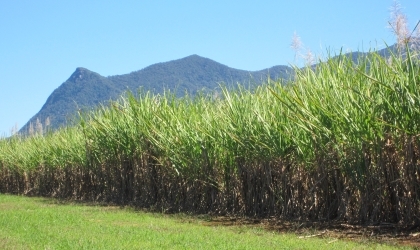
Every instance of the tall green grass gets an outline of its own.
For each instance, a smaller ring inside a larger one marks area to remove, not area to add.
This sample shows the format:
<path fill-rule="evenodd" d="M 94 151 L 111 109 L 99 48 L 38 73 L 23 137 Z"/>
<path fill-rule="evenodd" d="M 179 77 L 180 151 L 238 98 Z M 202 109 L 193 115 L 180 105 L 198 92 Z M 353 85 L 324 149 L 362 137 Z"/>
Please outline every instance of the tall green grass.
<path fill-rule="evenodd" d="M 280 82 L 268 81 L 252 91 L 240 86 L 235 90 L 223 89 L 221 98 L 203 94 L 178 98 L 169 91 L 161 95 L 148 93 L 128 94 L 107 106 L 101 106 L 89 113 L 80 114 L 80 126 L 62 129 L 44 136 L 14 137 L 0 141 L 0 192 L 21 193 L 80 199 L 107 201 L 144 207 L 170 212 L 210 213 L 325 220 L 339 219 L 360 223 L 372 223 L 387 222 L 407 224 L 419 223 L 420 213 L 419 127 L 420 97 L 418 88 L 420 75 L 418 55 L 407 49 L 405 56 L 393 55 L 390 60 L 373 53 L 360 58 L 357 63 L 344 55 L 331 58 L 313 68 L 295 69 L 294 81 Z"/>

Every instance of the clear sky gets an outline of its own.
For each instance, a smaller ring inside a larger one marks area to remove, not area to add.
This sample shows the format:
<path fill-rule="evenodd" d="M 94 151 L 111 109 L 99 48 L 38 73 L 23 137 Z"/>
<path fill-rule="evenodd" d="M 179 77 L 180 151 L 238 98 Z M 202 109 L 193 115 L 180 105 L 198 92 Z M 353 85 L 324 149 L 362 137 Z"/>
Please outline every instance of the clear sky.
<path fill-rule="evenodd" d="M 290 46 L 293 33 L 297 32 L 305 46 L 318 55 L 325 54 L 326 50 L 338 51 L 342 48 L 346 51 L 368 50 L 372 48 L 383 48 L 385 42 L 391 45 L 395 40 L 387 26 L 392 0 L 317 0 L 294 1 L 244 0 L 238 1 L 220 0 L 204 1 L 192 0 L 166 1 L 156 0 L 152 1 L 130 0 L 115 1 L 107 0 L 73 1 L 41 0 L 20 0 L 14 1 L 0 0 L 0 135 L 6 136 L 17 123 L 18 129 L 38 112 L 50 94 L 71 76 L 77 67 L 84 67 L 105 76 L 129 73 L 156 63 L 178 59 L 194 54 L 206 57 L 231 67 L 246 70 L 258 70 L 277 65 L 294 64 L 294 53 Z M 401 0 L 400 2 L 412 28 L 420 18 L 420 0 Z"/>

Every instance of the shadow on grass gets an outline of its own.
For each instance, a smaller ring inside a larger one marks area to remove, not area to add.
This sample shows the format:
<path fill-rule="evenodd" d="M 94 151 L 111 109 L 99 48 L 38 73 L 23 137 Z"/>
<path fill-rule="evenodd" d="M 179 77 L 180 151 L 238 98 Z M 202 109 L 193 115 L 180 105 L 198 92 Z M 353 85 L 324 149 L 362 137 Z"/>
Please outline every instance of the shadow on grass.
<path fill-rule="evenodd" d="M 416 225 L 409 227 L 402 227 L 397 224 L 389 223 L 384 223 L 373 225 L 359 225 L 349 224 L 344 221 L 331 221 L 323 222 L 305 221 L 281 219 L 273 217 L 267 218 L 256 218 L 232 216 L 221 216 L 209 214 L 166 213 L 156 208 L 144 208 L 133 205 L 122 205 L 110 202 L 97 202 L 67 199 L 40 197 L 36 197 L 39 202 L 49 205 L 63 205 L 92 206 L 129 211 L 145 213 L 158 217 L 165 216 L 183 223 L 199 223 L 206 226 L 217 227 L 217 226 L 232 227 L 258 227 L 268 231 L 280 233 L 290 233 L 295 234 L 300 238 L 323 237 L 346 240 L 350 240 L 362 243 L 372 242 L 393 245 L 399 245 L 410 246 L 416 249 L 420 249 L 420 226 Z"/>

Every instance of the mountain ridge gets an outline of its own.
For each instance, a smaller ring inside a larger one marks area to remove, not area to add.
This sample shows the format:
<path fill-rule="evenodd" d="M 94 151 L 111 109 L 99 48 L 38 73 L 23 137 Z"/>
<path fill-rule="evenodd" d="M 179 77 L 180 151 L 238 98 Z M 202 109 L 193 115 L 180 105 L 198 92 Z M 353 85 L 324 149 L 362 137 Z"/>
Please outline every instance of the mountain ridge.
<path fill-rule="evenodd" d="M 156 94 L 169 90 L 174 91 L 179 97 L 186 92 L 193 95 L 200 91 L 207 90 L 214 90 L 221 84 L 234 87 L 237 83 L 244 84 L 259 84 L 270 76 L 270 79 L 288 78 L 293 70 L 290 66 L 279 65 L 256 71 L 249 71 L 232 68 L 208 58 L 194 54 L 186 57 L 165 62 L 161 62 L 150 65 L 142 69 L 125 74 L 105 77 L 84 67 L 77 67 L 70 77 L 51 93 L 42 107 L 20 130 L 21 134 L 29 133 L 36 124 L 42 124 L 53 130 L 65 125 L 69 125 L 79 109 L 89 109 L 110 100 L 115 100 L 126 91 L 136 92 L 140 88 L 145 91 L 150 91 Z"/>
<path fill-rule="evenodd" d="M 221 84 L 234 88 L 236 84 L 250 85 L 254 86 L 260 84 L 269 78 L 274 80 L 279 79 L 291 79 L 294 68 L 284 65 L 278 65 L 255 71 L 249 71 L 232 68 L 208 58 L 194 54 L 183 58 L 152 64 L 142 69 L 130 73 L 105 77 L 88 69 L 81 67 L 77 67 L 67 80 L 52 92 L 43 106 L 19 131 L 22 135 L 30 132 L 34 125 L 50 124 L 48 128 L 53 130 L 65 125 L 69 125 L 79 109 L 90 109 L 101 103 L 117 99 L 126 91 L 137 92 L 140 87 L 144 91 L 150 91 L 156 94 L 169 90 L 180 96 L 187 92 L 192 95 L 204 90 L 214 90 Z M 386 58 L 393 54 L 399 53 L 398 46 L 395 44 L 383 49 L 366 52 L 351 52 L 343 54 L 357 63 L 358 59 L 374 52 Z M 408 45 L 412 47 L 420 47 L 417 42 Z M 310 67 L 315 68 L 316 64 Z"/>

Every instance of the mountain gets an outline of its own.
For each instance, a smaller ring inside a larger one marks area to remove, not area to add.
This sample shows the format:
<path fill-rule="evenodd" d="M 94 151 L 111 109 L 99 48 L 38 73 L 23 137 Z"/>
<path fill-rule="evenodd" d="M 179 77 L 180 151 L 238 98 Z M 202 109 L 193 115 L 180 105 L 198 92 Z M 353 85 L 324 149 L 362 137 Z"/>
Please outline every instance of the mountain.
<path fill-rule="evenodd" d="M 19 132 L 25 134 L 43 124 L 44 130 L 46 125 L 51 129 L 55 129 L 61 126 L 70 124 L 79 109 L 89 109 L 101 103 L 116 99 L 127 90 L 135 92 L 140 88 L 146 91 L 150 91 L 154 93 L 163 93 L 164 89 L 173 91 L 179 96 L 183 95 L 186 91 L 193 95 L 202 90 L 214 90 L 222 83 L 231 87 L 237 84 L 252 85 L 259 84 L 268 78 L 268 76 L 272 79 L 288 79 L 293 69 L 287 66 L 276 66 L 258 71 L 248 71 L 235 69 L 209 59 L 196 55 L 192 55 L 184 58 L 167 62 L 154 64 L 143 69 L 128 74 L 104 77 L 99 74 L 84 68 L 79 67 L 75 71 L 68 79 L 52 92 L 39 112 L 35 115 L 23 126 Z"/>
<path fill-rule="evenodd" d="M 67 81 L 66 81 L 50 95 L 41 109 L 20 131 L 28 131 L 30 123 L 37 124 L 36 120 L 45 124 L 45 120 L 49 118 L 52 128 L 56 128 L 62 124 L 65 124 L 67 119 L 71 118 L 72 115 L 76 114 L 77 109 L 81 108 L 90 107 L 97 105 L 105 100 L 115 99 L 121 91 L 114 83 L 107 78 L 89 70 L 84 68 L 77 68 Z"/>
<path fill-rule="evenodd" d="M 291 67 L 280 65 L 258 71 L 250 71 L 235 69 L 209 59 L 196 55 L 192 55 L 184 58 L 167 62 L 154 64 L 143 69 L 128 74 L 105 77 L 84 68 L 77 68 L 70 78 L 57 88 L 49 97 L 39 112 L 31 118 L 19 132 L 24 134 L 41 126 L 50 124 L 49 129 L 55 129 L 61 126 L 70 124 L 79 109 L 89 109 L 101 103 L 116 99 L 128 90 L 135 94 L 140 87 L 145 91 L 150 91 L 156 94 L 161 93 L 165 90 L 171 90 L 181 97 L 186 91 L 193 95 L 202 90 L 215 90 L 222 83 L 232 88 L 238 83 L 247 86 L 254 86 L 268 79 L 291 79 L 293 70 Z M 376 51 L 381 56 L 388 57 L 392 54 L 398 54 L 398 49 L 395 44 L 384 49 Z M 344 55 L 357 62 L 359 58 L 370 54 L 363 52 L 351 52 Z M 408 44 L 411 48 L 418 49 L 420 44 L 417 42 Z M 405 56 L 404 49 L 401 53 Z M 316 64 L 311 66 L 316 69 Z"/>

